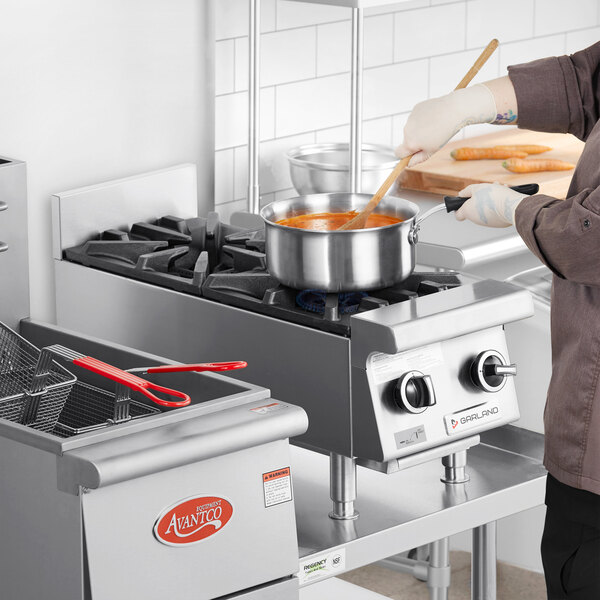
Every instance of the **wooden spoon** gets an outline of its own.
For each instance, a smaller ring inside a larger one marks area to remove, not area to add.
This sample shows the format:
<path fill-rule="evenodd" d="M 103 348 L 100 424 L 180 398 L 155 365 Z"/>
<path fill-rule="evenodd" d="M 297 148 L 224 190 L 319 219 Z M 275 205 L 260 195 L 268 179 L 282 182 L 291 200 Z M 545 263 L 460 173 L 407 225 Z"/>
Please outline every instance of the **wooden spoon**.
<path fill-rule="evenodd" d="M 401 173 L 407 166 L 414 153 L 406 157 L 399 161 L 394 169 L 379 188 L 366 206 L 360 213 L 337 229 L 340 230 L 361 229 L 365 227 L 368 218 L 384 196 Z M 471 68 L 456 87 L 455 90 L 465 88 L 475 76 L 493 53 L 498 46 L 499 43 L 497 39 L 493 39 L 482 52 Z"/>

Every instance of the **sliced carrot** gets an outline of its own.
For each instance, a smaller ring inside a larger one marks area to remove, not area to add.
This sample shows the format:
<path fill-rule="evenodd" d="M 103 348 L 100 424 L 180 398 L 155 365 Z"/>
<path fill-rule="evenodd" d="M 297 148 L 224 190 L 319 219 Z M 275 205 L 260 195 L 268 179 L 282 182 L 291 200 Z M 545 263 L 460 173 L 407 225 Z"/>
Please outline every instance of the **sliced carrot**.
<path fill-rule="evenodd" d="M 540 154 L 549 151 L 553 149 L 547 146 L 527 144 L 515 144 L 513 145 L 497 145 L 493 147 L 496 149 L 501 149 L 507 151 L 519 151 L 524 152 L 530 155 Z"/>
<path fill-rule="evenodd" d="M 515 150 L 506 150 L 493 148 L 467 147 L 463 147 L 452 151 L 450 156 L 457 161 L 464 160 L 500 159 L 504 159 L 513 157 L 524 158 L 527 156 L 526 152 Z"/>
<path fill-rule="evenodd" d="M 528 173 L 542 171 L 556 171 L 571 170 L 575 168 L 574 164 L 556 159 L 530 159 L 510 158 L 502 163 L 503 168 L 515 173 Z"/>

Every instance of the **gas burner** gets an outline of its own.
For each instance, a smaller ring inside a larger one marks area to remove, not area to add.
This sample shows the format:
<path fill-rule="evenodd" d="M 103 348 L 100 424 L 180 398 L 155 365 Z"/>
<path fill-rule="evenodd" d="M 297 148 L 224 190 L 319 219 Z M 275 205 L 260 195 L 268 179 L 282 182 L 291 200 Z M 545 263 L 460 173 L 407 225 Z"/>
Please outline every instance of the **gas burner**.
<path fill-rule="evenodd" d="M 303 290 L 296 295 L 296 304 L 302 309 L 319 314 L 324 314 L 326 310 L 328 297 L 332 296 L 333 301 L 337 300 L 337 305 L 339 314 L 352 314 L 358 312 L 361 299 L 367 296 L 367 292 L 354 292 L 335 294 L 329 294 L 320 290 Z"/>
<path fill-rule="evenodd" d="M 97 239 L 65 251 L 65 258 L 74 262 L 179 291 L 202 296 L 202 287 L 210 273 L 233 271 L 265 270 L 264 254 L 258 251 L 264 244 L 264 235 L 258 231 L 249 231 L 220 222 L 217 213 L 211 213 L 205 218 L 182 219 L 172 216 L 166 216 L 152 222 L 136 222 L 126 231 L 112 229 L 102 232 Z"/>
<path fill-rule="evenodd" d="M 461 285 L 461 280 L 453 273 L 414 273 L 402 283 L 382 290 L 356 292 L 341 294 L 330 294 L 317 290 L 298 291 L 281 285 L 267 270 L 264 229 L 249 230 L 222 223 L 217 213 L 209 213 L 206 218 L 184 219 L 168 215 L 151 222 L 136 222 L 127 230 L 110 229 L 103 232 L 95 239 L 66 250 L 64 254 L 67 260 L 182 292 L 199 296 L 278 319 L 344 336 L 351 337 L 351 315 L 414 299 Z"/>

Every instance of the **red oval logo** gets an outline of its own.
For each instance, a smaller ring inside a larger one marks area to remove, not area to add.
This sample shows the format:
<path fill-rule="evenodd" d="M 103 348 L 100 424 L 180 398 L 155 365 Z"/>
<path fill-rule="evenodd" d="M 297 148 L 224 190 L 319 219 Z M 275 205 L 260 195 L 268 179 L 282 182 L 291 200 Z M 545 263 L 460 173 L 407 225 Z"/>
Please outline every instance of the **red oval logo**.
<path fill-rule="evenodd" d="M 229 501 L 223 498 L 214 496 L 203 496 L 186 499 L 170 507 L 160 515 L 154 527 L 154 532 L 157 540 L 166 545 L 177 546 L 194 544 L 200 542 L 222 530 L 232 517 L 233 507 Z"/>

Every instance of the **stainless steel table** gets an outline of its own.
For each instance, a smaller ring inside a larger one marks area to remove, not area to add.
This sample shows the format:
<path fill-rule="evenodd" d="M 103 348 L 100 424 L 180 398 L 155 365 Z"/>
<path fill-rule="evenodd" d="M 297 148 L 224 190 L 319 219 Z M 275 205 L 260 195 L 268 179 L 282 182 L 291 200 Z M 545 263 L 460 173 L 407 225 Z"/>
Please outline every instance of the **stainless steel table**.
<path fill-rule="evenodd" d="M 355 503 L 360 517 L 352 521 L 330 520 L 329 457 L 297 447 L 292 447 L 291 459 L 300 561 L 300 585 L 305 586 L 431 543 L 428 583 L 434 600 L 447 598 L 449 567 L 447 563 L 447 537 L 462 531 L 473 529 L 473 600 L 495 600 L 495 521 L 543 503 L 546 471 L 542 465 L 543 435 L 519 428 L 506 426 L 481 434 L 481 443 L 468 451 L 468 472 L 471 480 L 464 484 L 443 484 L 440 479 L 444 472 L 441 461 L 435 460 L 388 475 L 361 467 L 358 471 L 358 498 Z M 21 323 L 21 333 L 39 345 L 58 341 L 74 348 L 93 343 L 100 349 L 104 343 L 58 327 L 26 320 Z M 305 567 L 327 559 L 334 568 L 314 571 L 312 577 L 302 577 Z M 121 347 L 122 359 L 130 359 L 136 351 Z M 113 359 L 118 349 L 111 345 Z"/>
<path fill-rule="evenodd" d="M 492 600 L 496 599 L 495 582 L 495 520 L 543 504 L 546 472 L 542 465 L 543 435 L 510 426 L 482 434 L 482 443 L 468 451 L 469 483 L 448 485 L 439 481 L 443 471 L 440 461 L 432 461 L 389 476 L 359 467 L 357 508 L 361 516 L 355 521 L 335 521 L 328 517 L 330 506 L 328 476 L 328 457 L 298 448 L 292 450 L 297 526 L 299 539 L 301 572 L 304 565 L 312 564 L 326 557 L 340 556 L 342 564 L 336 569 L 325 570 L 313 579 L 301 581 L 301 586 L 373 563 L 402 552 L 440 540 L 462 531 L 473 529 L 472 599 L 477 600 Z"/>

